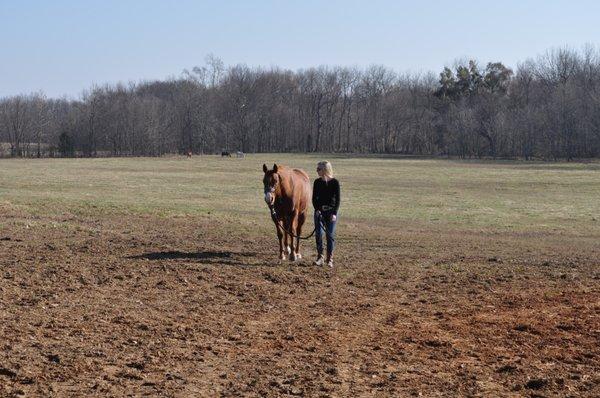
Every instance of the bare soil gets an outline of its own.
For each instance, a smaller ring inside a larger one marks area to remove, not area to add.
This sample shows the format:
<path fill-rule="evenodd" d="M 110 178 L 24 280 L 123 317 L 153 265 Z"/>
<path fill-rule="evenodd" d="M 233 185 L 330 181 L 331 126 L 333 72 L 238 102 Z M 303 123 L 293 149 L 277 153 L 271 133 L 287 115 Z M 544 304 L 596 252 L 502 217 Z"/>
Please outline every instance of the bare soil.
<path fill-rule="evenodd" d="M 597 237 L 452 231 L 436 231 L 418 226 L 363 228 L 348 223 L 340 230 L 339 249 L 333 270 L 311 266 L 313 243 L 305 245 L 304 260 L 296 264 L 278 261 L 274 234 L 249 233 L 217 218 L 104 217 L 97 219 L 70 216 L 27 220 L 14 209 L 3 209 L 5 224 L 0 233 L 0 396 L 168 396 L 307 396 L 314 397 L 379 396 L 600 396 L 600 254 Z"/>

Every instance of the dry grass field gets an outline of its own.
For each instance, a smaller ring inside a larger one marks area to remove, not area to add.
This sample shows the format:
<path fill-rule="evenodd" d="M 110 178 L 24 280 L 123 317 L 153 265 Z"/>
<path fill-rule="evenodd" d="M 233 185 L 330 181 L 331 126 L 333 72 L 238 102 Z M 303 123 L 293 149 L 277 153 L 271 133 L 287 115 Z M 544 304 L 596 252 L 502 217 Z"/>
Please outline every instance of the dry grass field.
<path fill-rule="evenodd" d="M 275 232 L 262 197 L 262 164 L 280 163 L 303 168 L 313 175 L 318 156 L 278 155 L 249 155 L 243 159 L 208 156 L 188 158 L 54 159 L 0 160 L 0 397 L 153 396 L 175 397 L 220 396 L 263 396 L 350 397 L 367 396 L 600 397 L 600 164 L 489 162 L 329 156 L 343 187 L 335 269 L 312 267 L 314 242 L 303 243 L 304 260 L 298 263 L 278 261 Z"/>

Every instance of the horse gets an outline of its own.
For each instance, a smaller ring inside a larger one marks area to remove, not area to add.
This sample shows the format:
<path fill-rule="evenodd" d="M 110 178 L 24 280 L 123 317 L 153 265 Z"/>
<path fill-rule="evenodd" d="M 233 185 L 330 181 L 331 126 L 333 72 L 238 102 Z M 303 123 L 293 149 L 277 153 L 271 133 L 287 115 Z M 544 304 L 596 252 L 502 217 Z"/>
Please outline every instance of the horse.
<path fill-rule="evenodd" d="M 231 153 L 227 151 L 222 151 L 221 154 L 222 157 L 231 157 Z"/>
<path fill-rule="evenodd" d="M 301 258 L 300 249 L 300 235 L 307 216 L 308 208 L 312 195 L 312 187 L 307 173 L 300 169 L 293 169 L 275 164 L 270 171 L 264 163 L 263 166 L 264 199 L 271 211 L 272 218 L 276 227 L 279 244 L 279 258 L 283 261 L 286 257 L 284 251 L 284 244 L 290 261 L 295 261 Z M 294 246 L 294 236 L 296 241 Z"/>

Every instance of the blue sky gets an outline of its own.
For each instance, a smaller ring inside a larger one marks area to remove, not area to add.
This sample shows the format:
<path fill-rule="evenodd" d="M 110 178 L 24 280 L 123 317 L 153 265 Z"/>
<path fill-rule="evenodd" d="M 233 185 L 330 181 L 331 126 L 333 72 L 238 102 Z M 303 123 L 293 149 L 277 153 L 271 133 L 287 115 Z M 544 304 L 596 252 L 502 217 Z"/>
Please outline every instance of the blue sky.
<path fill-rule="evenodd" d="M 445 1 L 332 0 L 274 1 L 165 1 L 145 0 L 62 1 L 0 0 L 0 97 L 43 90 L 49 97 L 69 96 L 76 99 L 82 91 L 95 84 L 161 79 L 180 75 L 183 69 L 203 65 L 206 55 L 213 53 L 228 65 L 244 63 L 250 66 L 276 66 L 294 70 L 320 65 L 363 66 L 381 64 L 400 72 L 438 71 L 458 59 L 474 58 L 484 64 L 490 61 L 501 61 L 512 67 L 553 47 L 568 46 L 579 49 L 586 44 L 600 45 L 600 2 L 592 1 L 533 0 L 484 2 L 455 0 Z"/>

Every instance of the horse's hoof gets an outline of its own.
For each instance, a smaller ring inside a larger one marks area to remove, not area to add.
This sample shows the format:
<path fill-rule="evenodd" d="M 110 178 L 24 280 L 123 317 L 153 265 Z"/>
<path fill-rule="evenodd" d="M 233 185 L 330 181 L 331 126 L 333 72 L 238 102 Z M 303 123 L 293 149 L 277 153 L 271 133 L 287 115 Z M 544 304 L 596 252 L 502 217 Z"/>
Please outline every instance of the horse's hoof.
<path fill-rule="evenodd" d="M 298 258 L 295 253 L 290 253 L 289 258 L 290 261 L 295 262 Z"/>
<path fill-rule="evenodd" d="M 302 259 L 302 255 L 299 253 L 297 253 L 296 256 L 297 259 Z"/>
<path fill-rule="evenodd" d="M 286 259 L 286 255 L 282 253 L 279 257 L 280 260 L 284 260 Z"/>

